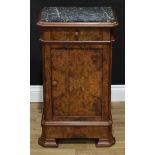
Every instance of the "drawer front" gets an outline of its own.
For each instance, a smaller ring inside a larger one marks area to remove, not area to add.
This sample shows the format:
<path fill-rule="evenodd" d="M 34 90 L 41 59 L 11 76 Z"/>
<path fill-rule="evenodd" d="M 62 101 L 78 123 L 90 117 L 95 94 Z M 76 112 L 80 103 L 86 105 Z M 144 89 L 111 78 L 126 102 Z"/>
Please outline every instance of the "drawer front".
<path fill-rule="evenodd" d="M 56 29 L 52 29 L 44 31 L 42 37 L 44 40 L 63 41 L 109 41 L 110 39 L 110 29 L 108 28 L 77 28 L 54 28 Z"/>

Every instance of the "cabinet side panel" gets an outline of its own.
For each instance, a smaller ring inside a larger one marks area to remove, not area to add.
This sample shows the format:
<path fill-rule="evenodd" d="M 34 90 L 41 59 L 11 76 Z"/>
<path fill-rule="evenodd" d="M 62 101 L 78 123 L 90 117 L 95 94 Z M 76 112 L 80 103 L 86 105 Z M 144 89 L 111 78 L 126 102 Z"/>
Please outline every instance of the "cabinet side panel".
<path fill-rule="evenodd" d="M 51 99 L 51 75 L 52 77 L 51 73 L 52 75 L 51 70 L 51 63 L 50 58 L 51 60 L 50 51 L 50 46 L 46 45 L 43 45 L 43 73 L 44 71 L 43 80 L 43 89 L 44 93 L 43 91 L 44 99 L 44 110 L 43 108 L 44 113 L 43 116 L 45 120 L 52 120 L 50 119 L 54 116 L 52 116 Z"/>
<path fill-rule="evenodd" d="M 109 113 L 110 113 L 110 109 L 109 108 L 111 103 L 109 102 L 112 100 L 109 100 L 111 95 L 111 51 L 110 49 L 111 45 L 105 45 L 103 49 L 103 67 L 104 65 L 103 70 L 103 81 L 102 85 L 103 89 L 103 97 L 102 112 L 103 112 L 102 115 L 102 120 L 106 121 L 107 120 L 111 119 Z"/>

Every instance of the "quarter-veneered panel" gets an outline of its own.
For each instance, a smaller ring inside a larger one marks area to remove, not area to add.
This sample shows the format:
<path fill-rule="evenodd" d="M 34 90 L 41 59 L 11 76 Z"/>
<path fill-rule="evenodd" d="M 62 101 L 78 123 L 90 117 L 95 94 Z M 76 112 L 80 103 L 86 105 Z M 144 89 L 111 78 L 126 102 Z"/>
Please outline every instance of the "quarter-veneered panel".
<path fill-rule="evenodd" d="M 104 66 L 103 60 L 107 62 L 107 57 L 103 58 L 103 49 L 82 49 L 75 48 L 77 49 L 51 49 L 52 67 L 52 94 L 53 116 L 75 116 L 79 117 L 84 116 L 84 117 L 95 116 L 101 116 L 102 112 L 102 106 L 103 100 L 102 95 L 102 86 L 103 78 L 108 78 L 103 76 L 103 67 L 108 67 L 108 65 Z"/>

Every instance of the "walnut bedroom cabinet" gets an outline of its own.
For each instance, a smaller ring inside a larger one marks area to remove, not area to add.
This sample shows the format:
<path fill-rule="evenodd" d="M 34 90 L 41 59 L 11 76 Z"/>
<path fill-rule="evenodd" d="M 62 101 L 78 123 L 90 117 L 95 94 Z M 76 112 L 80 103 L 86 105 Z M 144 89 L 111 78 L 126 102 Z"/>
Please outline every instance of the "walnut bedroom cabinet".
<path fill-rule="evenodd" d="M 112 134 L 111 98 L 111 75 L 112 53 L 112 43 L 114 40 L 114 27 L 118 25 L 118 24 L 111 8 L 109 7 L 46 7 L 42 9 L 39 20 L 37 24 L 40 30 L 40 40 L 42 44 L 43 68 L 43 83 L 44 103 L 41 123 L 42 127 L 42 134 L 38 141 L 40 145 L 47 147 L 57 147 L 58 145 L 57 139 L 68 138 L 92 138 L 97 139 L 96 147 L 110 146 L 115 143 L 115 139 Z"/>

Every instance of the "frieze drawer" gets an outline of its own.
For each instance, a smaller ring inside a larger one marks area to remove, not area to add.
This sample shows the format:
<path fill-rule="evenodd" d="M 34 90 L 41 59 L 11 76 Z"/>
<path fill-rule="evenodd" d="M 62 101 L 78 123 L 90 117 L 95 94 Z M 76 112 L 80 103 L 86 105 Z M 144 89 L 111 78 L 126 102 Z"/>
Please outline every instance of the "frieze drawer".
<path fill-rule="evenodd" d="M 50 41 L 109 41 L 110 39 L 110 33 L 108 28 L 97 28 L 99 29 L 91 28 L 82 28 L 78 29 L 72 28 L 56 28 L 52 29 L 44 30 L 42 33 L 42 37 L 41 39 Z"/>

